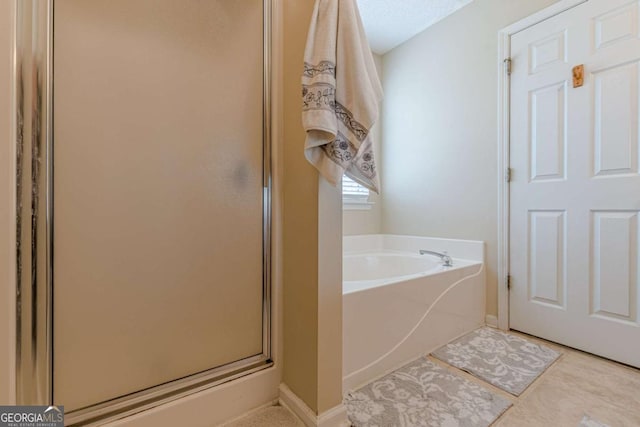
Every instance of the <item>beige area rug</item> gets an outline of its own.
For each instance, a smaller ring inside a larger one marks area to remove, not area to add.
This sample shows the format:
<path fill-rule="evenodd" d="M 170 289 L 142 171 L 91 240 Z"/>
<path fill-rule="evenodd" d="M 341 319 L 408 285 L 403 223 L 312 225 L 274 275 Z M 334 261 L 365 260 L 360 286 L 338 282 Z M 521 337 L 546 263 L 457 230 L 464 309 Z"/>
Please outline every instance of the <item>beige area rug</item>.
<path fill-rule="evenodd" d="M 425 358 L 421 358 L 398 370 L 346 396 L 345 403 L 350 421 L 354 427 L 484 427 L 490 425 L 511 405 L 510 401 L 487 390 L 481 386 L 452 373 Z"/>
<path fill-rule="evenodd" d="M 449 364 L 467 372 L 493 385 L 514 395 L 518 396 L 559 357 L 559 353 L 549 348 L 532 342 L 518 336 L 487 327 L 482 327 L 444 346 L 432 353 L 433 356 Z"/>

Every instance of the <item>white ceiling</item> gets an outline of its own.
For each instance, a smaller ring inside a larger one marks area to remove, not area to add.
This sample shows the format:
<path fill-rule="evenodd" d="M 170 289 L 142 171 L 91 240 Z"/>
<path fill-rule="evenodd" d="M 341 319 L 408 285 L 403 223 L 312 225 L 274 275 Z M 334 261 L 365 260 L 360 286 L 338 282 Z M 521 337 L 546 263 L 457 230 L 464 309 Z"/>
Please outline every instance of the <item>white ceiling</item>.
<path fill-rule="evenodd" d="M 419 33 L 472 1 L 473 0 L 357 0 L 364 27 L 372 50 L 378 54 L 383 54 Z"/>

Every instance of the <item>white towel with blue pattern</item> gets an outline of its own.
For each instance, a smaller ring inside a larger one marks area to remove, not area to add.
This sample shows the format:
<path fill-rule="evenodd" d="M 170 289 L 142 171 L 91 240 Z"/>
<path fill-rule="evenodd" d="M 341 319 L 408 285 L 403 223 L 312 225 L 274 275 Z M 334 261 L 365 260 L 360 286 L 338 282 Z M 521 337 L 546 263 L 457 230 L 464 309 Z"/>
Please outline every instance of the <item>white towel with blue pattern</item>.
<path fill-rule="evenodd" d="M 305 145 L 305 156 L 331 184 L 337 185 L 344 174 L 376 193 L 379 188 L 371 130 L 378 117 L 379 107 L 383 93 L 355 0 L 316 0 L 308 36 L 304 58 L 304 70 L 302 78 L 303 100 L 302 122 L 307 134 Z"/>

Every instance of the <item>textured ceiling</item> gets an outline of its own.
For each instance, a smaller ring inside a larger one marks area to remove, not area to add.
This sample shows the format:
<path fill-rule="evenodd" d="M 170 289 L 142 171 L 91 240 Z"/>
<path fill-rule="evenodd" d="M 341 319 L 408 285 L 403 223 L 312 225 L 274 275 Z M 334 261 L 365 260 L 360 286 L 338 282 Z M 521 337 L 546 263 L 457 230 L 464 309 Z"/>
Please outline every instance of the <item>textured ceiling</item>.
<path fill-rule="evenodd" d="M 471 2 L 473 0 L 357 0 L 363 22 L 372 50 L 378 54 L 383 54 L 409 39 L 455 11 Z"/>

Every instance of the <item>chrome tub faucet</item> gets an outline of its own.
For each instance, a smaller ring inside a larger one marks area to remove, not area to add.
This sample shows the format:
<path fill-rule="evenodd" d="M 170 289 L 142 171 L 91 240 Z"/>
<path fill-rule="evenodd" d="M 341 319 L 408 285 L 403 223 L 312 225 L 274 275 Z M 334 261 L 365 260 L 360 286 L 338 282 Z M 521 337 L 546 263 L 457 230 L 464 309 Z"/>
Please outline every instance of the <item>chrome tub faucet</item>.
<path fill-rule="evenodd" d="M 452 258 L 448 255 L 447 251 L 443 251 L 442 253 L 428 250 L 422 250 L 422 249 L 418 251 L 422 255 L 428 254 L 430 255 L 434 255 L 440 257 L 442 261 L 442 265 L 445 267 L 453 267 Z"/>

